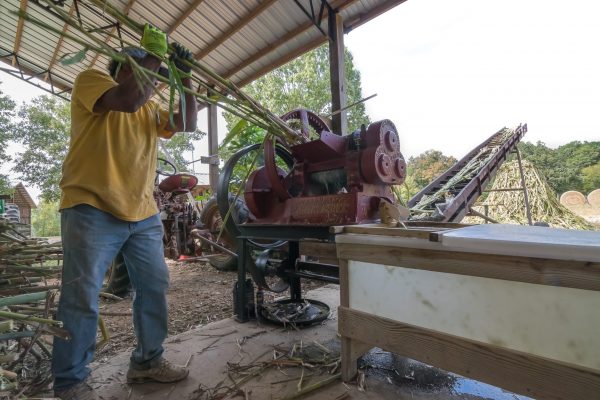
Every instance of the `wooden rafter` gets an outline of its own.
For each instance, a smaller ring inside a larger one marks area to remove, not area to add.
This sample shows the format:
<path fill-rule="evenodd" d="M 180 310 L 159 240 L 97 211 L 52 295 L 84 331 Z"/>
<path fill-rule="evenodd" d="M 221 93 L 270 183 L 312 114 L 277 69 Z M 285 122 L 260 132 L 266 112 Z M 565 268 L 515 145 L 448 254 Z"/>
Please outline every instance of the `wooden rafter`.
<path fill-rule="evenodd" d="M 305 44 L 289 53 L 283 58 L 278 59 L 277 62 L 270 64 L 265 67 L 258 70 L 250 76 L 246 78 L 241 81 L 236 83 L 239 87 L 242 87 L 258 78 L 259 77 L 283 65 L 297 57 L 307 52 L 316 48 L 320 45 L 327 41 L 327 37 L 320 36 L 313 40 Z"/>
<path fill-rule="evenodd" d="M 171 34 L 175 31 L 184 20 L 191 15 L 192 12 L 197 9 L 197 7 L 205 0 L 195 0 L 177 19 L 173 24 L 167 28 L 166 33 L 170 35 Z"/>
<path fill-rule="evenodd" d="M 253 20 L 265 10 L 278 0 L 265 0 L 261 3 L 242 19 L 233 24 L 233 26 L 222 34 L 205 48 L 197 52 L 194 56 L 195 60 L 200 60 L 215 49 L 240 30 Z"/>
<path fill-rule="evenodd" d="M 24 25 L 25 20 L 21 17 L 19 17 L 15 38 L 14 46 L 13 50 L 14 54 L 18 54 L 19 48 L 20 50 L 21 41 Z M 28 4 L 28 0 L 21 0 L 20 3 L 20 10 L 21 12 L 25 12 Z M 16 58 L 13 58 L 13 66 L 14 66 L 16 62 Z"/>
<path fill-rule="evenodd" d="M 314 27 L 313 21 L 307 21 L 288 33 L 284 35 L 274 42 L 270 43 L 266 46 L 225 73 L 224 77 L 229 78 L 246 67 L 283 45 L 292 39 Z M 331 3 L 333 9 L 337 9 L 339 11 L 349 6 L 357 0 L 339 0 Z M 319 37 L 319 44 L 314 44 L 317 40 L 312 41 L 311 43 L 313 47 L 308 46 L 311 50 L 328 39 L 325 37 Z M 285 61 L 272 68 L 267 70 L 267 72 L 287 62 L 292 58 L 285 57 Z M 326 8 L 322 16 L 322 20 L 326 19 L 329 14 Z M 291 54 L 295 54 L 299 55 L 297 50 L 294 50 Z M 261 75 L 253 74 L 254 78 L 252 80 Z M 250 83 L 245 78 L 244 83 Z M 306 45 L 301 48 L 307 48 Z M 264 68 L 260 70 L 266 70 Z"/>
<path fill-rule="evenodd" d="M 407 0 L 391 0 L 383 3 L 378 6 L 371 9 L 367 12 L 356 16 L 351 20 L 344 21 L 344 28 L 346 33 L 347 33 L 356 27 L 363 24 L 380 15 L 400 4 L 404 3 Z"/>
<path fill-rule="evenodd" d="M 69 25 L 70 24 L 66 23 L 63 26 L 62 33 L 60 37 L 59 36 L 58 41 L 48 66 L 48 71 L 50 71 L 54 65 L 58 57 L 59 52 L 61 47 L 64 40 L 64 35 L 68 30 Z M 75 10 L 75 2 L 73 2 L 69 10 L 69 17 L 71 17 Z M 45 80 L 47 80 L 49 75 L 48 72 L 45 76 Z"/>
<path fill-rule="evenodd" d="M 129 1 L 124 9 L 123 13 L 127 16 L 134 4 L 135 4 L 136 0 L 129 0 Z M 98 59 L 100 55 L 100 53 L 96 53 L 89 65 L 88 68 L 92 68 L 94 66 Z M 108 43 L 114 34 L 116 30 L 116 27 L 112 27 L 110 33 L 105 40 L 104 43 Z"/>
<path fill-rule="evenodd" d="M 225 73 L 223 77 L 230 78 L 237 73 L 258 60 L 314 26 L 312 22 L 308 22 L 291 31 L 276 41 L 266 46 L 256 53 Z M 236 83 L 240 87 L 246 85 L 259 77 L 284 64 L 296 57 L 319 46 L 322 43 L 326 42 L 327 38 L 321 36 L 300 48 L 293 50 L 280 59 L 275 63 L 269 65 L 255 72 L 251 75 Z M 386 2 L 375 8 L 348 21 L 344 21 L 344 32 L 346 33 L 400 4 L 404 3 L 407 0 L 393 0 Z M 351 5 L 356 0 L 339 0 L 331 3 L 333 9 L 340 11 Z M 323 15 L 323 19 L 327 18 L 327 8 Z"/>

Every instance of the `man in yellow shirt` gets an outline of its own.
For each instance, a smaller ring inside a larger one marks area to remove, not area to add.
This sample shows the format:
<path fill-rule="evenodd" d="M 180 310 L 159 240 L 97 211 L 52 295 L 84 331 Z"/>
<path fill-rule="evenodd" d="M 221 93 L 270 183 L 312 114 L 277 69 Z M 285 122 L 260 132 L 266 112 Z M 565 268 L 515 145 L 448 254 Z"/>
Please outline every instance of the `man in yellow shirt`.
<path fill-rule="evenodd" d="M 132 354 L 127 378 L 128 382 L 158 381 L 173 382 L 186 378 L 189 371 L 172 364 L 162 357 L 162 344 L 167 334 L 167 311 L 166 294 L 169 277 L 163 254 L 162 225 L 152 193 L 156 166 L 158 137 L 169 138 L 177 131 L 195 131 L 197 111 L 195 98 L 187 93 L 185 115 L 181 112 L 174 114 L 174 125 L 170 123 L 169 114 L 149 99 L 153 91 L 149 83 L 141 86 L 136 82 L 129 64 L 112 62 L 109 67 L 110 75 L 94 70 L 83 71 L 75 80 L 71 100 L 71 138 L 69 150 L 63 165 L 61 211 L 61 231 L 64 253 L 64 263 L 61 293 L 57 316 L 72 337 L 67 341 L 55 337 L 53 354 L 54 394 L 61 399 L 96 399 L 96 395 L 85 381 L 91 372 L 87 366 L 93 360 L 98 318 L 98 297 L 106 270 L 119 251 L 123 253 L 134 290 L 133 317 L 137 346 Z M 147 25 L 142 40 L 142 48 L 126 48 L 121 52 L 136 60 L 139 65 L 157 72 L 167 52 L 167 39 L 164 33 Z M 191 58 L 190 51 L 174 43 L 175 52 L 171 57 L 183 75 L 183 85 L 191 89 L 190 68 L 184 60 Z"/>

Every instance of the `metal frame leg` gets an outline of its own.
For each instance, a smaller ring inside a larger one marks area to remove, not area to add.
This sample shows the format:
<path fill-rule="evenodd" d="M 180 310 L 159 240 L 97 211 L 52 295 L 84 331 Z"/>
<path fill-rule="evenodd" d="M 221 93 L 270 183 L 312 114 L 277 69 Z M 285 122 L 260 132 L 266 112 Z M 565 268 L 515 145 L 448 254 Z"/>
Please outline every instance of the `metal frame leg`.
<path fill-rule="evenodd" d="M 290 296 L 292 301 L 302 301 L 301 282 L 299 277 L 291 277 L 290 280 Z M 300 256 L 299 245 L 299 241 L 290 241 L 289 244 L 288 260 L 290 263 L 290 265 L 295 265 L 296 261 Z"/>
<path fill-rule="evenodd" d="M 234 309 L 236 322 L 247 322 L 249 319 L 247 303 L 246 286 L 245 282 L 246 280 L 246 255 L 248 250 L 247 247 L 247 239 L 241 238 L 237 240 L 238 242 L 238 279 L 234 289 L 236 294 L 234 295 L 235 300 Z"/>

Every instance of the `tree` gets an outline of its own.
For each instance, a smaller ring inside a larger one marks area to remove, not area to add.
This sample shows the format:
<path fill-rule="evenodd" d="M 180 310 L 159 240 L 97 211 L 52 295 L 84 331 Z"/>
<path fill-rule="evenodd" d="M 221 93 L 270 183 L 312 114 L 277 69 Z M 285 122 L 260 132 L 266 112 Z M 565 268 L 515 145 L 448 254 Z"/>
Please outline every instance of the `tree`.
<path fill-rule="evenodd" d="M 170 155 L 167 158 L 172 158 L 179 172 L 189 171 L 188 162 L 183 155 L 184 152 L 194 150 L 193 141 L 202 140 L 200 139 L 207 134 L 199 130 L 192 132 L 178 133 L 168 140 L 162 140 L 164 147 Z M 159 157 L 164 157 L 165 155 L 161 148 L 159 146 Z"/>
<path fill-rule="evenodd" d="M 519 144 L 519 148 L 524 159 L 531 161 L 539 172 L 543 174 L 551 187 L 558 193 L 562 193 L 569 190 L 586 191 L 586 183 L 584 183 L 584 169 L 592 166 L 600 162 L 600 142 L 586 142 L 574 141 L 561 146 L 556 149 L 552 149 L 548 147 L 542 142 L 538 141 L 535 145 L 531 143 L 525 142 Z M 589 178 L 586 178 L 587 184 L 591 184 Z M 592 167 L 591 171 L 595 171 Z"/>
<path fill-rule="evenodd" d="M 17 154 L 14 171 L 20 174 L 20 179 L 36 186 L 41 190 L 41 198 L 46 201 L 57 201 L 60 197 L 60 191 L 58 185 L 61 175 L 61 164 L 67 154 L 70 128 L 70 111 L 69 104 L 60 98 L 44 95 L 34 99 L 30 104 L 23 105 L 19 112 L 20 121 L 15 131 L 15 138 L 24 146 L 24 151 Z"/>
<path fill-rule="evenodd" d="M 600 188 L 600 162 L 596 163 L 596 164 L 586 167 L 581 170 L 581 178 L 583 186 L 583 192 L 588 193 L 596 189 Z"/>
<path fill-rule="evenodd" d="M 407 174 L 413 178 L 416 186 L 421 188 L 425 186 L 457 162 L 456 158 L 452 156 L 445 156 L 441 151 L 435 150 L 428 150 L 415 157 L 410 157 L 407 166 Z"/>
<path fill-rule="evenodd" d="M 243 88 L 245 92 L 257 100 L 264 106 L 275 114 L 280 115 L 297 108 L 305 108 L 322 116 L 327 116 L 332 113 L 331 102 L 328 45 L 326 44 L 297 58 L 285 65 L 269 73 Z M 362 92 L 360 78 L 360 72 L 354 67 L 352 54 L 345 48 L 345 59 L 346 91 L 349 105 L 362 99 Z M 349 131 L 352 131 L 359 128 L 361 124 L 368 124 L 370 121 L 363 102 L 347 110 Z M 226 113 L 224 116 L 227 122 L 228 129 L 232 129 L 239 120 L 236 116 Z M 236 150 L 240 144 L 250 144 L 243 138 L 236 142 L 232 142 L 226 146 Z M 253 135 L 257 133 L 253 130 L 243 130 L 238 136 Z"/>
<path fill-rule="evenodd" d="M 31 103 L 23 105 L 19 111 L 20 120 L 15 129 L 14 139 L 23 145 L 24 151 L 16 155 L 14 171 L 20 174 L 21 179 L 41 189 L 41 199 L 50 202 L 57 201 L 60 197 L 59 183 L 61 176 L 62 164 L 67 153 L 69 145 L 70 127 L 70 104 L 59 98 L 44 95 L 34 99 Z M 165 142 L 165 146 L 174 159 L 178 169 L 186 170 L 186 162 L 182 152 L 193 149 L 192 140 L 199 140 L 202 134 L 198 131 L 193 133 L 177 134 L 170 140 Z"/>
<path fill-rule="evenodd" d="M 10 97 L 6 95 L 0 90 L 0 160 L 2 165 L 6 165 L 11 159 L 6 151 L 8 144 L 12 137 L 13 125 L 13 120 L 15 116 L 15 102 Z M 7 193 L 12 189 L 8 176 L 0 173 L 0 194 Z"/>
<path fill-rule="evenodd" d="M 60 234 L 60 215 L 58 211 L 58 207 L 59 205 L 57 201 L 51 202 L 45 201 L 41 201 L 36 209 L 32 210 L 32 225 L 33 235 L 42 237 L 59 236 Z"/>

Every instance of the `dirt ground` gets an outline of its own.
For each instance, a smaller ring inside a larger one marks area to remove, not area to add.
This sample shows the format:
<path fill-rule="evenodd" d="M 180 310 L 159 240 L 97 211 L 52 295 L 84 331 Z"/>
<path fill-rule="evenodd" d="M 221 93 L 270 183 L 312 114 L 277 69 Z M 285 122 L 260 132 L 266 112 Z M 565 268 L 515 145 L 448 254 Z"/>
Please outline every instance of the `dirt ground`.
<path fill-rule="evenodd" d="M 169 308 L 169 337 L 209 323 L 233 316 L 233 291 L 234 283 L 237 278 L 237 272 L 221 272 L 204 262 L 179 262 L 167 260 L 170 273 L 170 285 L 167 296 Z M 132 309 L 132 300 L 131 296 L 122 300 L 102 299 L 100 303 L 100 312 L 108 331 L 110 338 L 108 342 L 98 347 L 96 353 L 96 359 L 102 362 L 119 353 L 133 348 L 135 344 L 131 313 Z M 303 280 L 303 292 L 323 285 L 322 283 Z M 265 294 L 265 301 L 270 301 L 273 295 Z M 102 340 L 99 334 L 98 341 Z"/>

